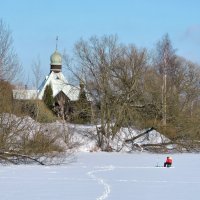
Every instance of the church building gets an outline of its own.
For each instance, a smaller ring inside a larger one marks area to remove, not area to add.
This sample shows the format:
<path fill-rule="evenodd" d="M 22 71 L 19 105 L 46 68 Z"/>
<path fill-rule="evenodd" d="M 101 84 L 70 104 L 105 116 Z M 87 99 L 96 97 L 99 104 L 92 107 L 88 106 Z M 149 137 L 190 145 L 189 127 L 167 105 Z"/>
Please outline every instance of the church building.
<path fill-rule="evenodd" d="M 62 57 L 60 53 L 56 49 L 54 53 L 51 55 L 50 60 L 50 72 L 43 81 L 39 88 L 37 90 L 21 89 L 13 90 L 13 98 L 16 99 L 24 100 L 37 99 L 42 100 L 46 86 L 49 85 L 51 86 L 53 93 L 53 97 L 56 98 L 57 96 L 64 95 L 70 100 L 68 101 L 77 101 L 79 97 L 80 90 L 80 86 L 74 86 L 70 85 L 64 76 L 62 72 Z"/>
<path fill-rule="evenodd" d="M 88 109 L 90 106 L 92 101 L 90 96 L 85 90 L 83 82 L 78 86 L 74 86 L 69 83 L 66 79 L 62 72 L 62 58 L 61 54 L 57 50 L 57 44 L 56 49 L 54 53 L 50 57 L 50 72 L 43 81 L 39 88 L 34 90 L 30 90 L 26 88 L 20 89 L 13 89 L 13 99 L 22 101 L 37 100 L 43 100 L 44 94 L 47 87 L 51 86 L 52 91 L 53 101 L 52 109 L 56 115 L 66 120 L 71 120 L 77 118 L 85 119 L 89 119 L 88 116 Z M 70 115 L 70 119 L 69 118 Z"/>

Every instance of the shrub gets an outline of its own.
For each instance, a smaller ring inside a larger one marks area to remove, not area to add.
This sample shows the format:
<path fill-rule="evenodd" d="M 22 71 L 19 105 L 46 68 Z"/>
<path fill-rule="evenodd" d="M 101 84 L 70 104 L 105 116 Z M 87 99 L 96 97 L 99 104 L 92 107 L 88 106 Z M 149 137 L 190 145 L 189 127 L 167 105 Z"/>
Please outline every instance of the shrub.
<path fill-rule="evenodd" d="M 56 121 L 57 118 L 49 108 L 45 105 L 43 101 L 37 100 L 30 100 L 28 101 L 21 101 L 21 110 L 22 114 L 28 115 L 35 120 L 39 122 L 44 123 L 52 122 Z"/>

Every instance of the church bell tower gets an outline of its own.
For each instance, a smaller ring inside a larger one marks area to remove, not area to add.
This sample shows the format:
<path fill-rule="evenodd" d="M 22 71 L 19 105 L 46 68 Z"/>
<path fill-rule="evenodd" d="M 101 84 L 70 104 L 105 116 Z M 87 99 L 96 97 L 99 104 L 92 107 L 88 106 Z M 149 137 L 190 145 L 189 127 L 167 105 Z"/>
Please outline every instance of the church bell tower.
<path fill-rule="evenodd" d="M 55 52 L 51 55 L 50 60 L 50 72 L 52 72 L 52 71 L 56 73 L 58 73 L 62 71 L 62 57 L 61 55 L 57 50 L 58 36 L 56 39 L 56 48 Z"/>

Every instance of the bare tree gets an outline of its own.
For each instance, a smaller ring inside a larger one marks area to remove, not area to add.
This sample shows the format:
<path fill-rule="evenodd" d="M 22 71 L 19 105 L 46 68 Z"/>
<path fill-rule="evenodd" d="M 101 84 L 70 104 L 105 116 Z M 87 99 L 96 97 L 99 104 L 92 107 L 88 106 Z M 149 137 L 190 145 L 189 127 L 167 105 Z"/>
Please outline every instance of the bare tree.
<path fill-rule="evenodd" d="M 170 77 L 171 72 L 174 71 L 173 68 L 173 63 L 175 59 L 175 51 L 172 46 L 171 41 L 168 34 L 167 34 L 163 36 L 162 40 L 157 43 L 157 48 L 156 63 L 158 69 L 160 73 L 163 77 L 162 90 L 162 111 L 163 125 L 166 126 L 167 122 L 167 78 L 168 74 Z"/>
<path fill-rule="evenodd" d="M 36 88 L 37 92 L 37 99 L 38 99 L 38 92 L 39 86 L 41 82 L 42 78 L 42 74 L 41 65 L 40 57 L 38 56 L 36 60 L 33 61 L 32 66 L 32 71 L 34 76 L 33 85 Z M 36 103 L 36 116 L 35 118 L 37 121 L 39 113 L 40 112 L 39 107 L 39 101 L 37 100 Z"/>
<path fill-rule="evenodd" d="M 18 59 L 18 57 L 13 47 L 13 40 L 11 34 L 11 32 L 7 25 L 0 19 L 0 78 L 1 80 L 5 80 L 11 82 L 12 80 L 12 82 L 16 81 L 22 69 Z"/>
<path fill-rule="evenodd" d="M 36 60 L 33 61 L 32 66 L 32 71 L 34 76 L 33 85 L 36 89 L 38 89 L 42 79 L 43 75 L 42 76 L 41 63 L 39 55 Z"/>
<path fill-rule="evenodd" d="M 116 36 L 105 36 L 101 38 L 98 38 L 94 36 L 88 41 L 80 40 L 75 46 L 75 52 L 80 68 L 75 73 L 77 77 L 84 82 L 86 89 L 96 106 L 96 110 L 92 113 L 95 115 L 95 122 L 97 126 L 97 142 L 99 147 L 104 150 L 108 150 L 111 142 L 122 126 L 131 121 L 131 117 L 133 117 L 133 112 L 134 108 L 140 106 L 140 102 L 142 75 L 146 68 L 147 55 L 145 49 L 138 50 L 135 46 L 125 46 L 118 43 Z"/>
<path fill-rule="evenodd" d="M 197 130 L 192 129 L 192 119 L 197 122 L 199 111 L 199 74 L 198 66 L 179 57 L 175 53 L 168 35 L 165 35 L 162 41 L 158 42 L 156 54 L 151 67 L 148 58 L 146 49 L 139 49 L 132 45 L 125 45 L 119 44 L 116 36 L 92 37 L 88 40 L 81 40 L 75 44 L 75 52 L 77 63 L 73 63 L 67 62 L 70 69 L 77 78 L 84 83 L 87 92 L 91 98 L 93 103 L 92 110 L 93 121 L 96 126 L 97 134 L 93 136 L 96 138 L 98 147 L 103 150 L 110 151 L 111 143 L 117 138 L 121 139 L 119 133 L 121 128 L 135 126 L 142 128 L 154 127 L 161 133 L 167 136 L 172 140 L 167 144 L 158 144 L 166 150 L 165 146 L 173 143 L 186 148 L 186 143 L 184 139 L 188 138 L 188 143 L 191 144 L 191 136 L 197 134 Z M 155 144 L 148 144 L 145 148 L 155 147 Z M 64 60 L 69 61 L 68 57 L 64 56 Z M 195 133 L 190 135 L 191 131 Z M 187 149 L 191 148 L 187 145 Z M 137 137 L 143 137 L 143 135 Z"/>
<path fill-rule="evenodd" d="M 157 50 L 156 58 L 154 61 L 152 71 L 152 75 L 157 78 L 154 86 L 147 83 L 148 87 L 147 92 L 149 96 L 153 94 L 153 88 L 158 88 L 154 90 L 154 101 L 156 96 L 158 96 L 155 102 L 154 102 L 161 111 L 162 121 L 162 128 L 157 122 L 158 129 L 163 133 L 168 135 L 172 139 L 178 140 L 192 137 L 198 131 L 191 127 L 197 127 L 191 121 L 195 122 L 198 117 L 199 113 L 199 91 L 200 87 L 199 80 L 200 73 L 199 66 L 187 60 L 176 55 L 168 35 L 163 36 L 163 40 L 158 43 Z M 158 89 L 159 85 L 162 85 L 161 91 L 160 93 Z"/>

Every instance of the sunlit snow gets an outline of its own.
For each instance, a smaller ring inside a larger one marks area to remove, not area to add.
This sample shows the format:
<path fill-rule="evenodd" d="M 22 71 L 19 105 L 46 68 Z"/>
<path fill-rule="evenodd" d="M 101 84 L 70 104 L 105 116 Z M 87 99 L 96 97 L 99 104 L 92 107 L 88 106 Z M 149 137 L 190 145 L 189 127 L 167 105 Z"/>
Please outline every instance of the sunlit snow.
<path fill-rule="evenodd" d="M 200 172 L 199 168 L 200 162 L 200 154 L 177 154 L 171 155 L 174 161 L 173 168 L 164 168 L 155 166 L 162 166 L 167 155 L 159 154 L 137 153 L 105 153 L 101 152 L 93 153 L 82 153 L 76 154 L 76 159 L 73 163 L 56 166 L 22 165 L 16 166 L 11 165 L 5 166 L 0 166 L 0 177 L 1 199 L 4 200 L 76 200 L 134 200 L 154 200 L 158 199 L 167 200 L 195 200 L 199 199 L 200 177 Z"/>

